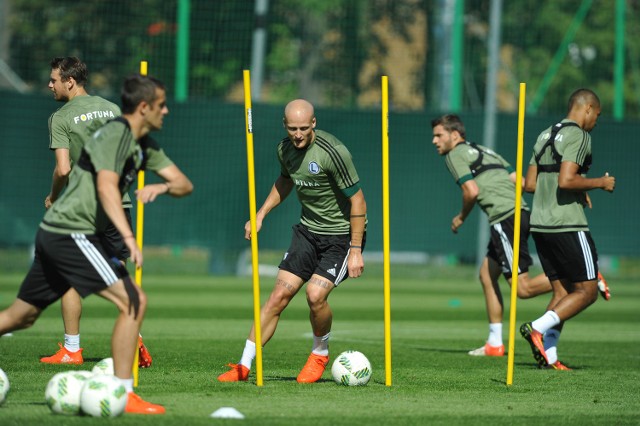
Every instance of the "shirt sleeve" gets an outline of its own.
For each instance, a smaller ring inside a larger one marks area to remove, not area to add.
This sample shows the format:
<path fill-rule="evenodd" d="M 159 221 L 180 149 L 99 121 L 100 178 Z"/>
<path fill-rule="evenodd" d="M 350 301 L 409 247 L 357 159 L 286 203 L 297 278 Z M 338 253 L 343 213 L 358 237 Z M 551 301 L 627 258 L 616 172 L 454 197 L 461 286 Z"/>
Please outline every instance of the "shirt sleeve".
<path fill-rule="evenodd" d="M 57 112 L 52 114 L 49 120 L 49 130 L 50 140 L 49 147 L 51 150 L 60 149 L 58 148 L 70 149 L 70 140 L 68 134 L 68 130 L 66 124 Z"/>
<path fill-rule="evenodd" d="M 115 124 L 105 126 L 96 131 L 93 136 L 86 144 L 84 149 L 89 155 L 90 160 L 94 168 L 96 173 L 102 170 L 107 170 L 122 174 L 126 157 L 120 145 L 126 144 L 126 138 L 121 137 L 122 131 L 115 131 Z"/>
<path fill-rule="evenodd" d="M 458 185 L 461 185 L 465 182 L 474 178 L 471 172 L 470 166 L 472 162 L 469 158 L 468 150 L 463 147 L 458 147 L 453 149 L 447 154 L 445 162 L 450 173 Z M 476 152 L 476 158 L 477 156 L 477 150 L 470 148 L 472 150 Z"/>
<path fill-rule="evenodd" d="M 290 174 L 288 170 L 286 169 L 283 158 L 283 151 L 284 147 L 282 142 L 279 143 L 277 150 L 277 158 L 280 165 L 280 171 L 281 175 L 287 178 L 290 178 Z"/>
<path fill-rule="evenodd" d="M 164 151 L 159 145 L 153 138 L 147 136 L 146 140 L 143 144 L 145 150 L 145 154 L 147 158 L 145 168 L 146 170 L 150 170 L 156 172 L 174 164 L 172 160 L 166 155 Z"/>
<path fill-rule="evenodd" d="M 564 142 L 561 153 L 563 162 L 567 161 L 576 163 L 581 166 L 584 165 L 586 157 L 591 153 L 591 139 L 589 133 L 585 132 L 580 129 L 574 128 L 570 128 L 571 132 L 567 132 L 564 136 Z"/>
<path fill-rule="evenodd" d="M 331 159 L 325 167 L 328 174 L 332 176 L 336 183 L 339 189 L 343 190 L 351 187 L 359 183 L 359 177 L 358 175 L 350 153 L 345 145 L 340 144 L 334 147 L 336 155 L 331 157 Z"/>

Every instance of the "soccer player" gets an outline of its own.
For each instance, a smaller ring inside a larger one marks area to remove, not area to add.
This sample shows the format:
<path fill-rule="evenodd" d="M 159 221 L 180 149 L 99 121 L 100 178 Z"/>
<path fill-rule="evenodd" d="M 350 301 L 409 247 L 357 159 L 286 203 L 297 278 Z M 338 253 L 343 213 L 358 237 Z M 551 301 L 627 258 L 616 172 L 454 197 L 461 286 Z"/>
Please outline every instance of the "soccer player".
<path fill-rule="evenodd" d="M 263 347 L 275 332 L 281 313 L 306 282 L 306 295 L 313 334 L 312 352 L 296 380 L 301 383 L 312 383 L 320 379 L 329 360 L 328 345 L 332 321 L 332 312 L 328 303 L 329 293 L 348 277 L 357 278 L 362 274 L 364 267 L 362 252 L 365 243 L 366 203 L 351 156 L 345 145 L 334 136 L 322 130 L 316 130 L 316 119 L 313 106 L 306 100 L 296 99 L 285 107 L 283 123 L 288 136 L 278 144 L 277 150 L 281 171 L 265 201 L 256 214 L 257 230 L 261 229 L 265 216 L 283 201 L 294 188 L 302 208 L 300 223 L 294 225 L 291 243 L 280 264 L 274 288 L 268 300 L 262 307 L 260 315 Z M 256 350 L 255 330 L 252 326 L 239 363 L 229 364 L 230 370 L 217 377 L 222 382 L 247 381 Z M 245 239 L 251 239 L 251 227 L 248 221 L 245 226 Z"/>
<path fill-rule="evenodd" d="M 53 202 L 58 199 L 67 183 L 72 165 L 78 161 L 82 148 L 96 130 L 110 120 L 120 116 L 120 109 L 117 105 L 98 96 L 90 96 L 85 89 L 88 73 L 86 64 L 76 57 L 56 57 L 50 63 L 51 68 L 49 86 L 55 100 L 64 103 L 49 119 L 50 149 L 55 152 L 56 163 L 52 177 L 51 192 L 45 197 L 45 208 L 50 208 Z M 61 297 L 61 307 L 64 326 L 64 345 L 59 344 L 60 348 L 54 355 L 41 358 L 41 362 L 52 364 L 80 364 L 84 363 L 80 343 L 80 319 L 82 311 L 81 297 L 71 288 Z M 112 224 L 105 229 L 105 241 L 112 245 L 112 250 L 123 264 L 129 256 L 129 252 L 120 234 Z M 139 343 L 139 367 L 145 368 L 151 366 L 152 359 L 140 336 Z M 130 210 L 132 206 L 129 194 L 125 193 L 123 199 L 123 205 L 129 224 L 131 224 Z"/>
<path fill-rule="evenodd" d="M 101 127 L 85 145 L 71 173 L 66 191 L 47 211 L 36 235 L 35 258 L 13 304 L 0 313 L 0 334 L 32 326 L 45 308 L 59 299 L 72 287 L 83 297 L 95 293 L 115 304 L 119 311 L 112 336 L 112 352 L 115 375 L 122 380 L 128 392 L 128 399 L 125 411 L 129 413 L 160 414 L 165 412 L 164 407 L 144 401 L 133 392 L 132 368 L 137 342 L 147 303 L 146 296 L 142 289 L 133 283 L 126 269 L 110 250 L 112 246 L 104 243 L 104 231 L 108 223 L 112 223 L 121 234 L 135 266 L 142 266 L 143 259 L 123 210 L 122 197 L 136 177 L 137 171 L 142 168 L 154 171 L 162 179 L 163 183 L 149 184 L 136 192 L 137 199 L 144 203 L 152 202 L 163 193 L 178 197 L 192 193 L 192 183 L 166 155 L 148 133 L 162 128 L 163 118 L 168 112 L 164 85 L 154 78 L 136 75 L 125 79 L 122 91 L 122 115 Z"/>
<path fill-rule="evenodd" d="M 553 296 L 544 315 L 534 321 L 521 324 L 520 333 L 530 344 L 534 357 L 540 367 L 569 370 L 557 357 L 557 344 L 563 323 L 578 314 L 596 301 L 599 290 L 605 300 L 609 300 L 609 289 L 598 270 L 596 247 L 590 233 L 584 210 L 585 206 L 592 207 L 587 191 L 598 188 L 613 193 L 616 178 L 607 174 L 597 178 L 586 178 L 592 160 L 590 131 L 595 127 L 601 111 L 600 99 L 592 90 L 582 88 L 575 91 L 569 98 L 567 117 L 560 122 L 546 129 L 538 136 L 529 165 L 526 178 L 525 191 L 534 192 L 531 231 L 542 266 L 553 287 Z"/>
<path fill-rule="evenodd" d="M 485 345 L 468 353 L 474 356 L 504 356 L 504 348 L 502 336 L 503 300 L 498 281 L 501 273 L 511 286 L 512 278 L 513 244 L 515 209 L 515 170 L 499 154 L 483 146 L 467 141 L 464 123 L 457 115 L 444 115 L 432 120 L 433 138 L 432 143 L 436 146 L 438 154 L 445 157 L 447 168 L 462 191 L 462 204 L 460 212 L 452 218 L 451 229 L 456 234 L 474 207 L 477 203 L 488 217 L 490 226 L 490 239 L 486 255 L 480 268 L 479 277 L 484 293 L 489 323 L 489 335 Z M 529 212 L 526 202 L 522 199 L 521 220 L 520 259 L 518 267 L 518 297 L 526 299 L 551 291 L 551 285 L 544 274 L 531 278 L 527 272 L 533 261 L 528 250 L 527 240 L 529 235 Z"/>

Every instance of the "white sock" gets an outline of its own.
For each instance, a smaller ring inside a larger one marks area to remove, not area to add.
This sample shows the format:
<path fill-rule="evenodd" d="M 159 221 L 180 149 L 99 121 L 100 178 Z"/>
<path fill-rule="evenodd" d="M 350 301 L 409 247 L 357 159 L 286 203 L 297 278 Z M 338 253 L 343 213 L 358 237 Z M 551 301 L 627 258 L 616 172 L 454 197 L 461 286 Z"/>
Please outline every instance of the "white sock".
<path fill-rule="evenodd" d="M 560 319 L 554 311 L 551 310 L 546 312 L 543 316 L 532 322 L 533 329 L 543 334 L 548 330 L 557 325 L 560 324 Z"/>
<path fill-rule="evenodd" d="M 255 342 L 253 342 L 247 339 L 243 353 L 239 363 L 246 367 L 250 370 L 252 366 L 252 363 L 255 358 L 256 354 L 256 346 Z"/>
<path fill-rule="evenodd" d="M 124 386 L 127 393 L 132 392 L 133 392 L 133 379 L 131 378 L 129 379 L 120 379 L 122 382 Z"/>
<path fill-rule="evenodd" d="M 503 345 L 502 332 L 502 323 L 489 323 L 489 336 L 487 342 L 490 346 L 498 347 Z"/>
<path fill-rule="evenodd" d="M 557 352 L 557 346 L 560 335 L 560 333 L 558 330 L 551 328 L 545 332 L 544 337 L 544 343 L 545 351 L 549 364 L 552 364 L 558 361 Z"/>
<path fill-rule="evenodd" d="M 80 334 L 74 335 L 64 334 L 64 347 L 70 352 L 77 352 L 80 348 Z"/>
<path fill-rule="evenodd" d="M 314 334 L 313 340 L 313 344 L 312 353 L 322 356 L 329 356 L 328 343 L 330 336 L 330 332 L 323 336 L 315 336 Z"/>

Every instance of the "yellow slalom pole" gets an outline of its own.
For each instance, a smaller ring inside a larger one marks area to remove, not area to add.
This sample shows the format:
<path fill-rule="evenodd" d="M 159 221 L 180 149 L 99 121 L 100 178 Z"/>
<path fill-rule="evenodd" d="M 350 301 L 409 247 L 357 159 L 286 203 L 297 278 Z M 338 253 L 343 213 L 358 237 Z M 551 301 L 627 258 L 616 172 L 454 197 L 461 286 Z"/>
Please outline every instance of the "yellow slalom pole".
<path fill-rule="evenodd" d="M 143 247 L 144 212 L 144 204 L 138 200 L 136 204 L 136 242 L 141 251 Z M 139 377 L 139 368 L 138 363 L 139 351 L 135 351 L 133 370 L 133 382 L 134 387 L 138 387 Z M 137 189 L 140 190 L 144 187 L 145 182 L 145 174 L 144 170 L 139 170 L 137 176 Z M 138 286 L 142 288 L 142 267 L 136 266 L 135 273 L 135 281 Z M 148 62 L 144 60 L 140 62 L 140 74 L 146 76 L 148 72 Z"/>
<path fill-rule="evenodd" d="M 518 122 L 517 157 L 516 163 L 515 204 L 514 236 L 513 241 L 513 256 L 512 273 L 510 318 L 508 354 L 507 385 L 510 386 L 513 382 L 513 372 L 515 348 L 516 308 L 517 300 L 518 274 L 520 247 L 521 214 L 523 153 L 524 125 L 525 108 L 526 83 L 520 83 L 520 92 Z"/>
<path fill-rule="evenodd" d="M 388 99 L 388 76 L 382 76 L 382 173 L 383 179 L 382 186 L 383 192 L 382 196 L 383 202 L 383 270 L 384 304 L 384 330 L 385 352 L 385 382 L 386 386 L 392 386 L 391 343 L 390 295 L 390 241 L 389 198 L 389 148 L 388 125 L 389 106 Z"/>
<path fill-rule="evenodd" d="M 252 261 L 253 289 L 255 342 L 256 344 L 256 382 L 257 386 L 263 386 L 262 357 L 261 332 L 260 313 L 260 297 L 259 274 L 258 251 L 258 242 L 256 216 L 255 177 L 254 151 L 253 140 L 250 75 L 249 70 L 243 70 L 244 84 L 245 104 L 246 141 L 247 149 L 248 184 L 250 211 L 251 239 Z"/>

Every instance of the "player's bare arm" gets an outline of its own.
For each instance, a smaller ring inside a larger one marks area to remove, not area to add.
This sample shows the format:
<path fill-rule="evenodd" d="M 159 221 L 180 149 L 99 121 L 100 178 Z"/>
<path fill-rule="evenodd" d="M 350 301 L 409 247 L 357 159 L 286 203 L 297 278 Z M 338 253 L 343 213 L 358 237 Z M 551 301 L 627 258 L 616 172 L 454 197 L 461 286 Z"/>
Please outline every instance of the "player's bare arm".
<path fill-rule="evenodd" d="M 71 164 L 69 152 L 69 149 L 63 148 L 57 148 L 55 151 L 56 165 L 53 172 L 52 179 L 51 192 L 45 199 L 45 208 L 48 209 L 59 196 L 63 189 L 67 184 L 69 175 L 71 171 Z"/>
<path fill-rule="evenodd" d="M 517 178 L 517 176 L 515 172 L 511 172 L 509 176 L 509 178 L 515 185 Z M 521 189 L 523 190 L 525 189 L 526 181 L 526 177 L 523 176 L 522 180 L 521 181 Z"/>
<path fill-rule="evenodd" d="M 468 180 L 461 185 L 462 195 L 462 208 L 459 214 L 452 219 L 452 224 L 451 226 L 452 232 L 457 233 L 458 229 L 464 222 L 476 203 L 479 192 L 479 188 L 474 180 Z"/>
<path fill-rule="evenodd" d="M 364 269 L 364 262 L 362 254 L 362 243 L 364 236 L 366 217 L 366 202 L 361 188 L 350 199 L 351 204 L 350 215 L 351 241 L 351 248 L 349 252 L 348 267 L 349 277 L 356 278 L 362 274 Z"/>
<path fill-rule="evenodd" d="M 562 189 L 572 191 L 586 191 L 594 189 L 602 189 L 609 192 L 613 192 L 615 185 L 615 178 L 607 173 L 603 176 L 598 178 L 589 178 L 585 177 L 579 173 L 579 164 L 569 161 L 563 161 L 561 165 L 560 172 L 558 178 L 558 186 Z"/>
<path fill-rule="evenodd" d="M 538 173 L 536 165 L 530 165 L 527 171 L 524 184 L 524 191 L 530 193 L 534 193 L 536 188 L 537 176 Z"/>
<path fill-rule="evenodd" d="M 264 218 L 271 210 L 279 205 L 290 193 L 294 185 L 293 180 L 287 177 L 280 175 L 276 180 L 269 194 L 256 214 L 256 223 L 257 231 L 260 231 Z M 251 236 L 251 225 L 249 220 L 245 224 L 245 239 L 250 240 Z"/>
<path fill-rule="evenodd" d="M 122 207 L 122 196 L 118 188 L 119 177 L 118 173 L 107 170 L 100 170 L 97 174 L 97 182 L 96 187 L 99 200 L 105 212 L 113 224 L 118 230 L 122 236 L 125 243 L 131 254 L 131 260 L 136 266 L 141 267 L 143 261 L 142 254 L 135 240 L 134 234 L 129 225 Z"/>
<path fill-rule="evenodd" d="M 143 203 L 153 202 L 159 195 L 166 194 L 176 197 L 182 197 L 190 194 L 193 190 L 193 184 L 183 172 L 175 165 L 171 165 L 160 170 L 156 173 L 165 181 L 161 183 L 146 185 L 141 189 L 135 192 L 137 199 Z"/>

